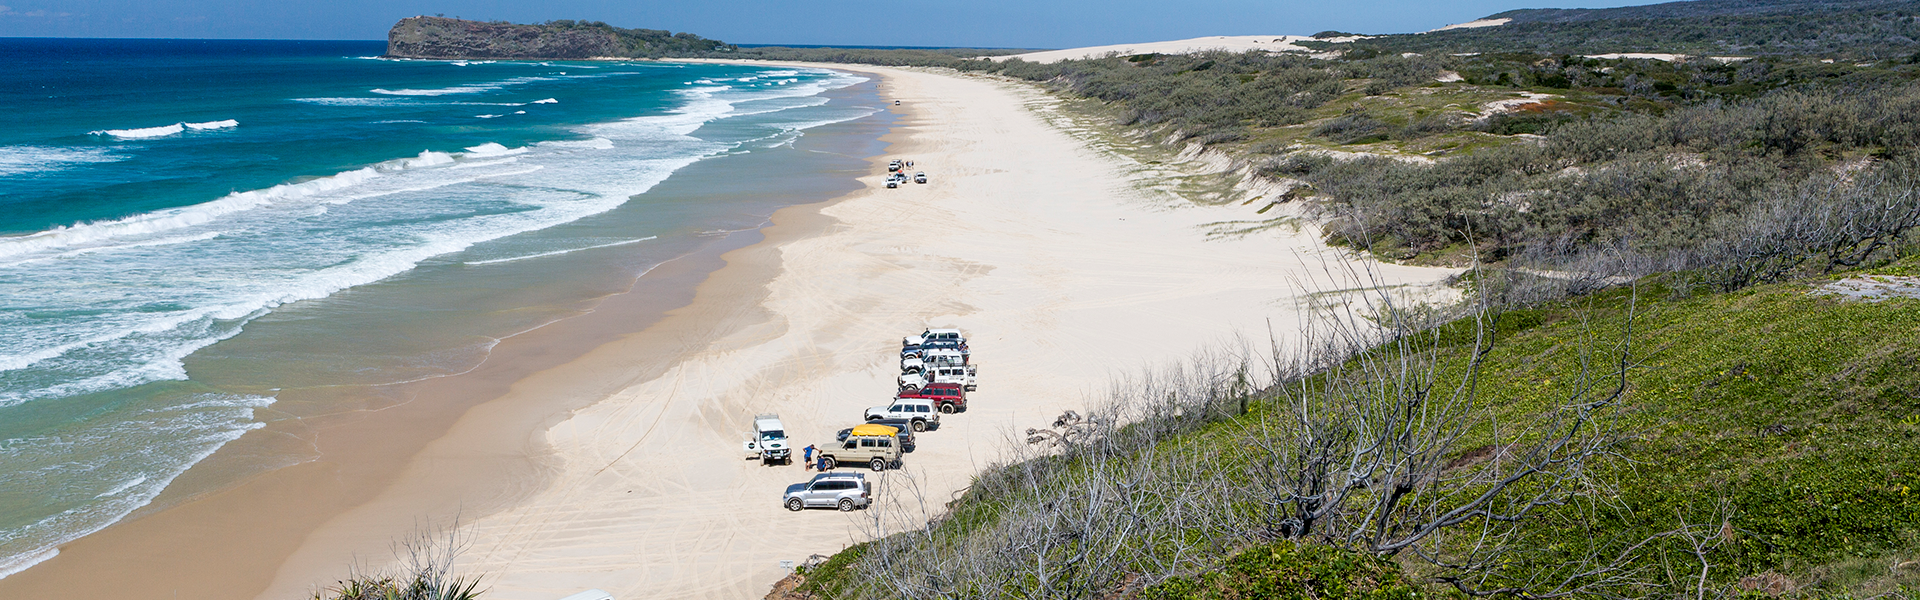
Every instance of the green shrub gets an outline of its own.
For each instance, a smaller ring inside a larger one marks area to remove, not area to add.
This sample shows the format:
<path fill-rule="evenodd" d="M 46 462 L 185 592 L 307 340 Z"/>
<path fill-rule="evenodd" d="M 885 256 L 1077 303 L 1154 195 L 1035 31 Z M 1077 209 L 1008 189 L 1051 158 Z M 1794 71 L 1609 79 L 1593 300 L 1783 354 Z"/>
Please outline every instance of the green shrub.
<path fill-rule="evenodd" d="M 1415 588 L 1404 582 L 1400 569 L 1390 561 L 1322 545 L 1282 541 L 1241 551 L 1216 568 L 1194 577 L 1174 577 L 1144 589 L 1142 598 L 1153 600 L 1412 600 L 1419 598 Z"/>

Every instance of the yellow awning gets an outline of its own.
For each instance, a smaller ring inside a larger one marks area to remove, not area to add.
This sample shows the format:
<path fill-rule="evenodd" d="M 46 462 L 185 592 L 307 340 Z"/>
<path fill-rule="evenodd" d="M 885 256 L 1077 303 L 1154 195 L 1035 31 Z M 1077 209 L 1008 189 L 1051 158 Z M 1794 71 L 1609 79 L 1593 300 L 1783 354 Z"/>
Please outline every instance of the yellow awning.
<path fill-rule="evenodd" d="M 898 429 L 895 427 L 877 424 L 864 424 L 853 427 L 849 435 L 858 436 L 893 436 L 898 434 Z"/>

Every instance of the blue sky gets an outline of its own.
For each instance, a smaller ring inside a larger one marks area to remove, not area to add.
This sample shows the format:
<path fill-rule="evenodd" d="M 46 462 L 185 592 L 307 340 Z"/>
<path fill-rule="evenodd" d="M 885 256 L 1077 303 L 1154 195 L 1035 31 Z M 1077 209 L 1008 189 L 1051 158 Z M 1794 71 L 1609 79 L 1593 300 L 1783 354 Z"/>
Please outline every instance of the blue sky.
<path fill-rule="evenodd" d="M 290 39 L 382 39 L 397 19 L 421 14 L 519 22 L 571 19 L 604 21 L 617 26 L 685 31 L 733 43 L 1006 47 L 1059 48 L 1222 35 L 1306 34 L 1332 29 L 1368 34 L 1421 31 L 1515 8 L 1624 6 L 1652 1 L 1588 0 L 1401 0 L 938 0 L 927 1 L 767 0 L 0 0 L 0 37 L 126 37 Z"/>

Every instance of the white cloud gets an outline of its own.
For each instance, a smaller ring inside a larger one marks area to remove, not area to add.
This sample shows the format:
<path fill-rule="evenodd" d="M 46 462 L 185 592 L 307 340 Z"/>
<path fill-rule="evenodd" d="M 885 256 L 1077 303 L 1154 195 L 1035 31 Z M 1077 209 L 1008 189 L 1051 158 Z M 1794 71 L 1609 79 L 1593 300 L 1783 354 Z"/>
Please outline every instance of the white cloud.
<path fill-rule="evenodd" d="M 74 16 L 74 14 L 69 12 L 53 12 L 45 10 L 32 10 L 23 12 L 14 10 L 11 6 L 0 5 L 0 17 L 12 16 L 17 17 L 40 18 L 61 18 Z"/>

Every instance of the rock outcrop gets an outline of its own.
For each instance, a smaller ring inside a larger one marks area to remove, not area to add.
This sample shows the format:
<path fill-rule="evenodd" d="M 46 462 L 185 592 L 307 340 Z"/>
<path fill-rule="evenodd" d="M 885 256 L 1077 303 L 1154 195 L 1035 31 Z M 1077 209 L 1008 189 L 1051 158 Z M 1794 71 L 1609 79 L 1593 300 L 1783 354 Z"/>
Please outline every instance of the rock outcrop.
<path fill-rule="evenodd" d="M 502 22 L 483 22 L 439 17 L 417 16 L 400 20 L 390 29 L 386 56 L 398 58 L 451 59 L 581 59 L 605 57 L 644 58 L 693 55 L 732 50 L 730 45 L 685 33 L 675 34 L 663 30 L 623 29 L 598 22 L 556 21 L 540 24 L 514 24 Z"/>

